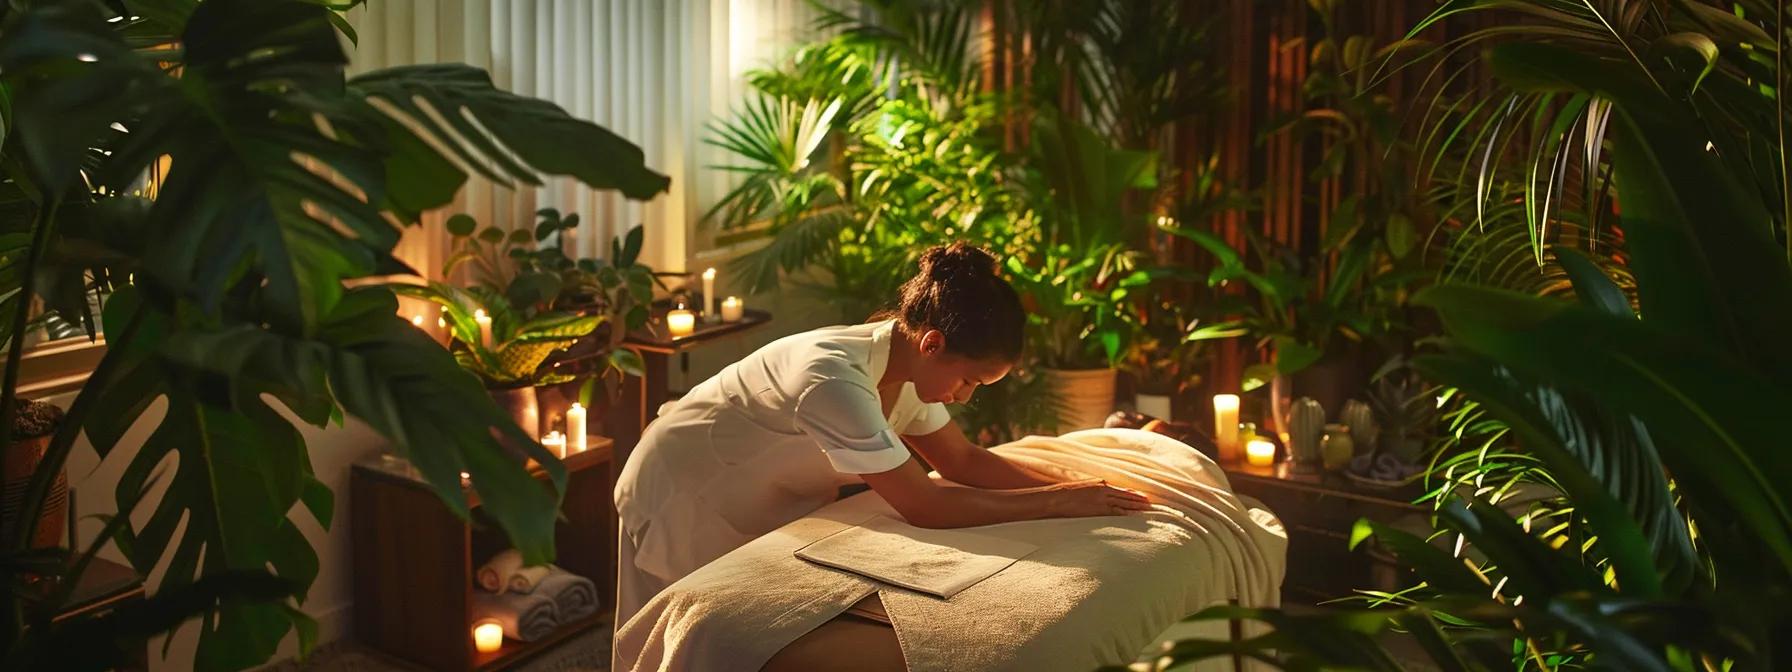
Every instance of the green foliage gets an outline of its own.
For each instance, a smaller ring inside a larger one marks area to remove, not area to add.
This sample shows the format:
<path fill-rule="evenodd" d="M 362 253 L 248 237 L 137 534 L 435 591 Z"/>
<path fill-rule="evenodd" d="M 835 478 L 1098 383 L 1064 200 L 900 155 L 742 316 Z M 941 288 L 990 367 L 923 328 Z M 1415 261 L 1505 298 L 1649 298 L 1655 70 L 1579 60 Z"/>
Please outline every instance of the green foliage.
<path fill-rule="evenodd" d="M 451 356 L 397 316 L 394 292 L 364 280 L 406 270 L 390 255 L 404 225 L 449 202 L 467 178 L 463 164 L 501 181 L 540 182 L 539 174 L 569 174 L 585 184 L 644 199 L 664 189 L 668 179 L 643 167 L 639 148 L 550 104 L 497 91 L 483 72 L 463 65 L 400 67 L 348 79 L 333 6 L 302 0 L 196 0 L 100 2 L 74 0 L 0 6 L 0 78 L 7 128 L 0 161 L 0 303 L 11 344 L 0 417 L 11 415 L 29 297 L 42 299 L 64 319 L 94 331 L 89 297 L 102 294 L 107 353 L 83 386 L 29 484 L 23 518 L 34 520 L 78 435 L 85 434 L 102 458 L 126 460 L 107 536 L 142 574 L 166 569 L 146 612 L 81 631 L 140 641 L 198 614 L 202 629 L 196 664 L 202 669 L 243 669 L 266 661 L 285 634 L 296 629 L 304 647 L 314 641 L 315 623 L 299 609 L 318 571 L 318 557 L 298 529 L 300 516 L 331 525 L 334 495 L 315 478 L 297 420 L 319 427 L 352 414 L 384 436 L 413 463 L 448 508 L 468 515 L 459 473 L 469 471 L 485 511 L 533 563 L 554 555 L 552 525 L 566 473 L 556 460 L 516 428 Z M 66 644 L 69 631 L 18 617 L 19 594 L 7 591 L 7 668 Z M 164 495 L 145 516 L 128 516 L 164 460 L 174 465 Z M 554 491 L 545 489 L 500 448 L 500 436 L 546 466 Z M 141 423 L 151 436 L 134 455 L 113 455 L 126 431 Z M 165 168 L 153 202 L 135 195 L 153 164 Z M 279 592 L 231 578 L 273 573 Z M 27 548 L 24 533 L 5 541 L 8 555 Z"/>
<path fill-rule="evenodd" d="M 456 345 L 453 349 L 456 361 L 490 387 L 519 387 L 555 382 L 552 372 L 542 370 L 542 364 L 555 352 L 566 348 L 598 328 L 606 320 L 604 315 L 579 315 L 565 312 L 521 310 L 510 304 L 505 296 L 482 285 L 465 290 L 441 282 L 432 282 L 427 285 L 392 285 L 392 290 L 399 294 L 427 300 L 438 304 Z M 491 320 L 490 341 L 486 342 L 478 319 L 481 315 Z"/>

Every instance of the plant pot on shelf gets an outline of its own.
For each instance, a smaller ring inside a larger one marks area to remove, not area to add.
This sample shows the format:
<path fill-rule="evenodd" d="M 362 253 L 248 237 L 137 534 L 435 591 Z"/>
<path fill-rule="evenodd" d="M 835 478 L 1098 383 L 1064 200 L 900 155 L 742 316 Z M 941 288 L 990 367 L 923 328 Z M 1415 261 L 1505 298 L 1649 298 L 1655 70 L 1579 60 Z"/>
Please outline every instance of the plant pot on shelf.
<path fill-rule="evenodd" d="M 1042 371 L 1056 404 L 1059 433 L 1101 427 L 1105 419 L 1114 409 L 1115 392 L 1117 371 L 1111 368 L 1086 370 L 1070 370 L 1046 369 Z"/>
<path fill-rule="evenodd" d="M 4 455 L 6 480 L 0 493 L 0 534 L 2 539 L 12 539 L 19 521 L 31 478 L 45 454 L 53 435 L 63 420 L 63 410 L 51 404 L 33 401 L 21 401 L 13 429 L 13 438 Z M 68 505 L 68 482 L 65 470 L 56 474 L 31 538 L 31 546 L 35 548 L 57 547 L 61 545 Z"/>
<path fill-rule="evenodd" d="M 534 437 L 542 436 L 537 390 L 534 386 L 525 385 L 517 387 L 488 387 L 488 392 L 493 400 L 527 436 Z M 517 452 L 514 455 L 520 459 L 523 455 L 521 446 L 507 446 Z"/>

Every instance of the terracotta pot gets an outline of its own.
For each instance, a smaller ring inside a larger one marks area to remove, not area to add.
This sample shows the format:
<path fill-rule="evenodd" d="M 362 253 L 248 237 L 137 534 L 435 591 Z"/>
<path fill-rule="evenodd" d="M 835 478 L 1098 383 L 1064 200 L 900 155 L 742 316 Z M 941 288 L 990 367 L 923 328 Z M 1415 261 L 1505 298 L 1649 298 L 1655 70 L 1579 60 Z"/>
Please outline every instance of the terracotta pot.
<path fill-rule="evenodd" d="M 509 415 L 515 424 L 526 434 L 535 438 L 542 434 L 538 401 L 536 387 L 530 386 L 509 388 L 488 388 L 488 392 L 496 404 Z"/>
<path fill-rule="evenodd" d="M 0 485 L 0 535 L 0 539 L 11 539 L 21 513 L 31 477 L 45 454 L 53 434 L 62 417 L 60 409 L 42 402 L 22 401 L 19 412 L 21 420 L 15 424 L 15 434 L 25 437 L 11 442 L 4 454 L 6 481 Z M 68 505 L 68 483 L 65 471 L 57 473 L 42 509 L 30 544 L 37 548 L 56 547 L 62 545 Z"/>
<path fill-rule="evenodd" d="M 1057 406 L 1058 433 L 1101 427 L 1105 419 L 1114 409 L 1117 372 L 1112 369 L 1076 370 L 1044 369 L 1043 373 Z"/>

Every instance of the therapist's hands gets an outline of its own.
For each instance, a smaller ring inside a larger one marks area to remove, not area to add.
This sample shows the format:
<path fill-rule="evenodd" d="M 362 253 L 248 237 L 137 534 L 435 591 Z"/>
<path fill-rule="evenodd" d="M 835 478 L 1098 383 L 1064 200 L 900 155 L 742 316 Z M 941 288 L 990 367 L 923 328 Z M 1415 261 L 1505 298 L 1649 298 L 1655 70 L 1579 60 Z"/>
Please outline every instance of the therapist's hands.
<path fill-rule="evenodd" d="M 1052 496 L 1052 516 L 1057 517 L 1078 517 L 1122 515 L 1128 512 L 1150 510 L 1151 504 L 1144 494 L 1131 490 L 1110 485 L 1102 480 L 1095 479 L 1057 484 L 1046 488 Z"/>

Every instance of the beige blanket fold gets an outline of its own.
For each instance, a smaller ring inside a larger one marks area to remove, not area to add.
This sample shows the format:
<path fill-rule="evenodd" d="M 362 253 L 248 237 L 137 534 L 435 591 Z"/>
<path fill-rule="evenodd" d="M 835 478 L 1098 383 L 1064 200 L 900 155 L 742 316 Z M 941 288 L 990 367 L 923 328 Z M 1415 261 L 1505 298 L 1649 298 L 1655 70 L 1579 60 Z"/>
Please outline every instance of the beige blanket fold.
<path fill-rule="evenodd" d="M 1036 548 L 983 578 L 965 585 L 946 600 L 918 590 L 899 588 L 802 560 L 796 552 L 878 516 L 900 518 L 876 493 L 865 493 L 828 506 L 746 544 L 673 584 L 619 629 L 615 644 L 619 670 L 758 669 L 783 647 L 877 592 L 899 640 L 909 670 L 1082 670 L 1137 661 L 1158 635 L 1189 614 L 1232 599 L 1247 607 L 1277 605 L 1287 541 L 1275 516 L 1236 497 L 1218 466 L 1188 446 L 1159 435 L 1130 430 L 1090 430 L 1057 437 L 1030 437 L 992 450 L 1033 470 L 1069 479 L 1098 478 L 1146 493 L 1156 506 L 1137 515 L 1018 522 L 955 531 Z M 906 555 L 882 559 L 902 563 Z"/>
<path fill-rule="evenodd" d="M 919 528 L 884 516 L 874 517 L 796 550 L 796 557 L 821 565 L 850 572 L 896 586 L 946 599 L 1002 570 L 1037 548 L 1033 545 L 967 531 Z"/>

